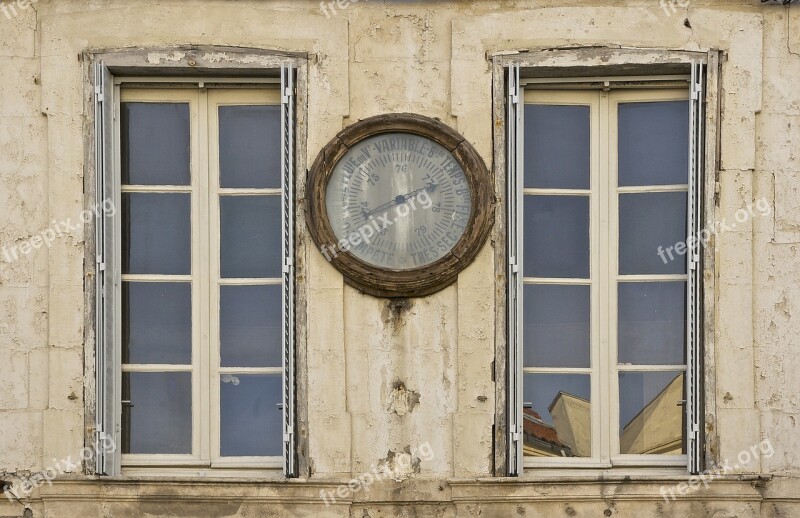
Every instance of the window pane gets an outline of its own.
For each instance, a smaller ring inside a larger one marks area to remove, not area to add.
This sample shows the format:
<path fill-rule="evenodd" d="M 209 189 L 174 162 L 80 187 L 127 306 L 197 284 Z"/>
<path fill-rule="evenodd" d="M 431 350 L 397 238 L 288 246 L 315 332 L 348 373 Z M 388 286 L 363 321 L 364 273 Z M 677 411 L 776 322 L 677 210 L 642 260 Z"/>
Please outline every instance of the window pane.
<path fill-rule="evenodd" d="M 192 340 L 192 322 L 191 283 L 161 283 L 123 282 L 122 287 L 123 304 L 122 345 L 123 363 L 144 364 L 191 364 Z"/>
<path fill-rule="evenodd" d="M 590 106 L 546 105 L 525 105 L 524 150 L 524 187 L 590 189 Z"/>
<path fill-rule="evenodd" d="M 585 196 L 524 196 L 524 277 L 589 278 L 589 198 Z"/>
<path fill-rule="evenodd" d="M 158 103 L 124 102 L 121 106 L 121 122 L 122 184 L 143 185 L 190 185 L 190 111 L 188 103 Z"/>
<path fill-rule="evenodd" d="M 687 231 L 686 226 L 687 204 L 687 192 L 666 192 L 664 193 L 648 193 L 620 194 L 619 199 L 619 273 L 624 275 L 631 274 L 677 274 L 686 272 L 686 247 Z M 675 251 L 676 247 L 685 253 L 680 255 Z"/>
<path fill-rule="evenodd" d="M 222 374 L 220 389 L 220 420 L 221 456 L 281 456 L 283 447 L 282 416 L 282 377 L 278 375 L 260 375 Z"/>
<path fill-rule="evenodd" d="M 524 285 L 524 365 L 530 367 L 590 367 L 590 286 L 535 285 Z"/>
<path fill-rule="evenodd" d="M 538 456 L 581 457 L 591 456 L 591 419 L 590 396 L 590 376 L 583 374 L 524 374 L 523 404 L 524 455 Z"/>
<path fill-rule="evenodd" d="M 122 235 L 122 266 L 124 274 L 161 274 L 186 275 L 191 274 L 191 207 L 189 194 L 122 193 L 123 212 Z"/>
<path fill-rule="evenodd" d="M 225 367 L 282 367 L 282 286 L 220 286 L 220 321 L 221 365 Z"/>
<path fill-rule="evenodd" d="M 281 198 L 277 196 L 220 196 L 221 224 L 221 277 L 226 278 L 276 278 L 282 276 L 281 205 Z"/>
<path fill-rule="evenodd" d="M 685 452 L 684 429 L 684 407 L 680 404 L 684 397 L 684 373 L 674 372 L 624 372 L 619 374 L 620 412 L 620 454 L 680 454 Z"/>
<path fill-rule="evenodd" d="M 122 404 L 122 417 L 123 453 L 142 454 L 188 454 L 192 452 L 192 414 L 191 373 L 187 372 L 152 373 L 134 372 L 123 372 L 122 377 L 122 400 L 131 402 Z"/>
<path fill-rule="evenodd" d="M 281 187 L 280 166 L 280 148 L 281 144 L 280 131 L 280 106 L 262 106 L 219 106 L 219 152 L 220 186 L 224 188 L 277 188 Z"/>
<path fill-rule="evenodd" d="M 618 318 L 619 322 L 618 341 L 618 361 L 623 364 L 644 365 L 681 365 L 685 363 L 686 321 L 685 322 L 686 284 L 682 281 L 676 282 L 620 282 L 618 289 Z"/>
<path fill-rule="evenodd" d="M 618 110 L 618 180 L 620 186 L 684 184 L 688 183 L 689 109 L 689 101 L 664 101 L 660 102 L 625 103 L 620 104 Z"/>

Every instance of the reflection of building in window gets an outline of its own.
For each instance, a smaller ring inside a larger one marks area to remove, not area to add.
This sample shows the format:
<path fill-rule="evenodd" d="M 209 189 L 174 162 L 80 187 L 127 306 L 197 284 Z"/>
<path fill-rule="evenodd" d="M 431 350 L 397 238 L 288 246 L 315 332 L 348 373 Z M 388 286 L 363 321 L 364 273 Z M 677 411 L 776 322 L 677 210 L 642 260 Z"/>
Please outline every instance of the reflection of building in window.
<path fill-rule="evenodd" d="M 591 457 L 591 410 L 589 401 L 560 390 L 548 408 L 553 424 L 546 423 L 534 409 L 524 408 L 524 455 L 539 456 Z M 683 399 L 684 374 L 680 373 L 621 429 L 620 452 L 624 454 L 681 454 L 683 450 L 682 438 L 683 422 L 683 409 L 678 403 Z"/>
<path fill-rule="evenodd" d="M 531 409 L 524 409 L 524 454 L 534 456 L 573 456 L 586 457 L 591 455 L 591 421 L 590 402 L 585 399 L 560 391 L 553 400 L 548 409 L 554 425 L 549 425 L 543 421 L 538 413 Z"/>
<path fill-rule="evenodd" d="M 678 404 L 683 398 L 684 373 L 680 373 L 665 388 L 622 428 L 620 438 L 620 452 L 624 454 L 682 454 L 683 408 Z"/>
<path fill-rule="evenodd" d="M 558 435 L 554 427 L 546 423 L 541 419 L 540 415 L 531 409 L 525 408 L 523 412 L 524 423 L 523 427 L 524 439 L 523 437 L 524 455 L 544 457 L 553 457 L 557 456 L 566 457 L 574 456 L 570 448 L 564 444 L 558 439 Z"/>
<path fill-rule="evenodd" d="M 591 410 L 589 401 L 574 395 L 560 391 L 548 408 L 553 420 L 559 439 L 570 446 L 575 456 L 586 457 L 591 456 Z"/>

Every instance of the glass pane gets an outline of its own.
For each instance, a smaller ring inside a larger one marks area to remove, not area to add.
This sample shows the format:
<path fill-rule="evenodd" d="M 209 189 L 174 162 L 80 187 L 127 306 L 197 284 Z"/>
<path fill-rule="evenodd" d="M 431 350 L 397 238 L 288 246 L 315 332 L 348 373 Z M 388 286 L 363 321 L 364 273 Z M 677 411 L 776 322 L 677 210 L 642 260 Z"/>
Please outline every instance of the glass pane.
<path fill-rule="evenodd" d="M 277 188 L 281 187 L 280 167 L 281 147 L 280 128 L 280 107 L 276 105 L 266 106 L 254 105 L 250 106 L 219 106 L 219 152 L 220 186 L 224 188 Z"/>
<path fill-rule="evenodd" d="M 122 332 L 122 362 L 137 364 L 191 364 L 192 340 L 192 320 L 191 283 L 162 283 L 122 282 L 122 309 L 123 313 Z"/>
<path fill-rule="evenodd" d="M 190 185 L 190 111 L 188 103 L 159 103 L 125 102 L 121 104 L 121 140 L 122 184 L 143 185 Z"/>
<path fill-rule="evenodd" d="M 192 450 L 192 405 L 191 372 L 159 372 L 155 373 L 133 372 L 122 372 L 122 419 L 123 453 L 140 454 L 190 454 Z"/>
<path fill-rule="evenodd" d="M 580 278 L 589 279 L 589 196 L 524 196 L 524 259 L 523 272 L 526 277 Z"/>
<path fill-rule="evenodd" d="M 624 372 L 619 374 L 620 412 L 620 454 L 680 454 L 685 453 L 684 429 L 684 407 L 680 404 L 684 399 L 684 373 L 674 372 Z"/>
<path fill-rule="evenodd" d="M 184 275 L 191 274 L 191 211 L 190 194 L 122 193 L 123 210 L 122 233 L 122 266 L 124 274 L 161 274 Z"/>
<path fill-rule="evenodd" d="M 282 286 L 220 286 L 220 322 L 221 366 L 226 367 L 282 367 Z"/>
<path fill-rule="evenodd" d="M 282 415 L 282 377 L 278 375 L 260 375 L 222 374 L 220 389 L 220 416 L 221 456 L 281 456 L 283 448 Z"/>
<path fill-rule="evenodd" d="M 220 196 L 221 225 L 221 277 L 226 278 L 276 278 L 282 275 L 281 205 L 281 198 L 277 196 Z"/>
<path fill-rule="evenodd" d="M 663 101 L 659 102 L 623 103 L 618 106 L 618 180 L 620 186 L 684 184 L 688 183 L 689 109 L 689 101 Z"/>
<path fill-rule="evenodd" d="M 546 105 L 525 105 L 524 150 L 524 187 L 590 189 L 590 106 Z"/>
<path fill-rule="evenodd" d="M 619 199 L 619 273 L 623 275 L 634 274 L 678 274 L 686 272 L 686 249 L 687 231 L 686 226 L 687 204 L 687 192 L 667 192 L 665 193 L 648 193 L 620 194 Z"/>
<path fill-rule="evenodd" d="M 685 365 L 685 356 L 686 324 L 685 320 L 686 284 L 683 280 L 670 282 L 620 282 L 618 288 L 618 318 L 619 322 L 618 341 L 618 361 L 622 364 L 645 365 Z"/>
<path fill-rule="evenodd" d="M 524 374 L 523 407 L 524 454 L 533 456 L 580 457 L 591 457 L 591 419 L 590 396 L 590 376 L 586 374 Z"/>
<path fill-rule="evenodd" d="M 539 285 L 524 285 L 524 366 L 529 367 L 590 367 L 590 286 Z"/>

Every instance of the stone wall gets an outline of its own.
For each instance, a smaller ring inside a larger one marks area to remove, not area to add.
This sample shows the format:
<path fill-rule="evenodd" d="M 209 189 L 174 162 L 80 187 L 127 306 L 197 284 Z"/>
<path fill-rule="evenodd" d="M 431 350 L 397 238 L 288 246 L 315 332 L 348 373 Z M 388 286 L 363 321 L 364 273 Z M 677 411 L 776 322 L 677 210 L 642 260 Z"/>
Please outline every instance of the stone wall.
<path fill-rule="evenodd" d="M 679 0 L 674 11 L 654 0 L 369 0 L 324 13 L 314 1 L 128 0 L 40 0 L 8 17 L 0 14 L 0 246 L 16 246 L 69 217 L 75 222 L 85 207 L 84 174 L 92 125 L 84 52 L 119 48 L 212 45 L 283 50 L 308 54 L 308 164 L 331 137 L 351 122 L 380 113 L 406 111 L 437 117 L 466 136 L 492 169 L 492 54 L 557 47 L 599 46 L 723 52 L 720 76 L 720 170 L 717 174 L 717 205 L 706 219 L 731 220 L 737 210 L 764 197 L 774 209 L 769 216 L 754 218 L 715 239 L 713 350 L 706 432 L 712 466 L 768 438 L 776 454 L 746 463 L 724 478 L 668 504 L 658 491 L 688 478 L 655 473 L 630 477 L 606 473 L 527 473 L 519 479 L 493 478 L 495 387 L 493 379 L 496 292 L 495 233 L 474 262 L 451 288 L 401 305 L 360 294 L 301 236 L 307 300 L 306 358 L 308 470 L 298 482 L 172 478 L 169 484 L 144 478 L 97 479 L 76 472 L 34 492 L 28 502 L 35 516 L 495 516 L 611 516 L 800 516 L 800 318 L 800 132 L 800 7 L 762 6 L 758 0 Z M 82 449 L 87 432 L 85 419 L 93 404 L 84 390 L 93 354 L 85 343 L 85 284 L 93 286 L 85 265 L 85 229 L 79 226 L 14 261 L 0 260 L 0 479 L 42 470 Z M 387 481 L 326 506 L 318 495 L 423 442 L 430 444 L 434 456 L 402 483 Z M 24 505 L 0 498 L 0 515 L 21 516 Z"/>

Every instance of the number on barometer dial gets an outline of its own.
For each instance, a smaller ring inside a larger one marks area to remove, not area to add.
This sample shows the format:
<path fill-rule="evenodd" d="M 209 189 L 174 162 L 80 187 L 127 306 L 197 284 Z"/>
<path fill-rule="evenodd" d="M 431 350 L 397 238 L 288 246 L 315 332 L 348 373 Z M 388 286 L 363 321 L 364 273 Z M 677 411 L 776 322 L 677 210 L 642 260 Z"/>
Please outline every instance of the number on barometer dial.
<path fill-rule="evenodd" d="M 449 151 L 430 139 L 408 133 L 386 133 L 364 139 L 348 150 L 333 170 L 326 192 L 327 217 L 338 240 L 348 240 L 349 252 L 359 259 L 374 266 L 398 270 L 413 269 L 429 265 L 447 255 L 465 232 L 472 206 L 470 186 L 461 166 Z"/>

